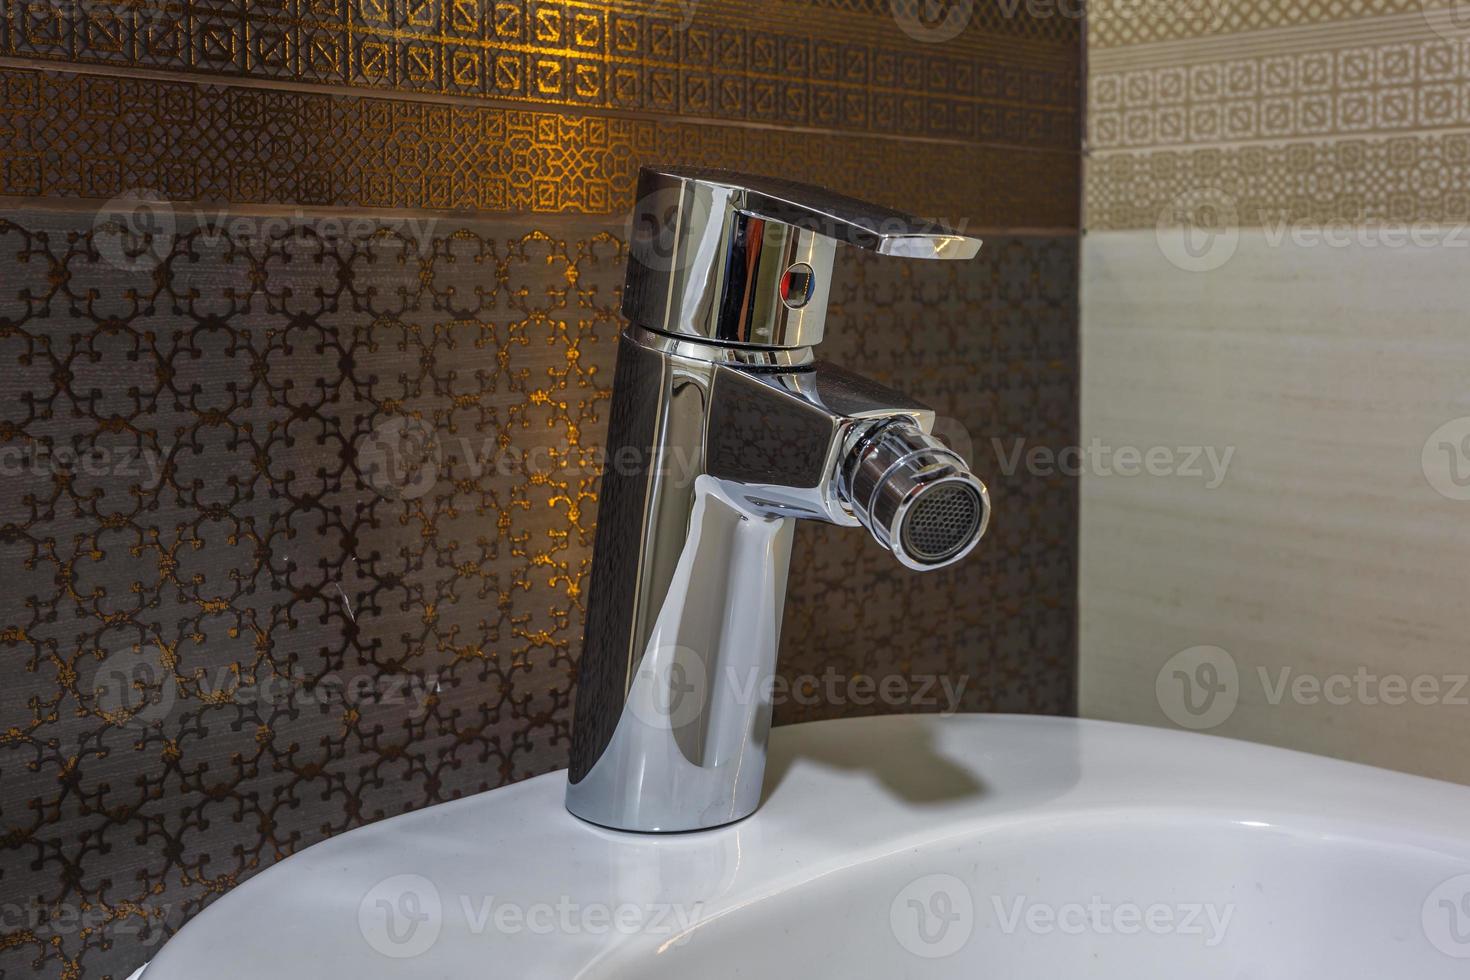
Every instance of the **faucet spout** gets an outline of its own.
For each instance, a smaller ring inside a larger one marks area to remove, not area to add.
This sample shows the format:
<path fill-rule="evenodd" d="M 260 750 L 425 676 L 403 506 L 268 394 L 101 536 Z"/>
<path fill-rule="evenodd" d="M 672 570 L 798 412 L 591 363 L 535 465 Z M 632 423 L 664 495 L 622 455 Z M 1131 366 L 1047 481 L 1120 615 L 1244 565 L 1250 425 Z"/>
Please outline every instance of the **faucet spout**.
<path fill-rule="evenodd" d="M 631 670 L 619 716 L 602 752 L 580 780 L 568 784 L 567 805 L 576 816 L 616 829 L 664 832 L 720 826 L 753 812 L 760 796 L 771 715 L 770 695 L 795 520 L 751 514 L 714 477 L 696 477 L 689 531 L 640 658 Z"/>

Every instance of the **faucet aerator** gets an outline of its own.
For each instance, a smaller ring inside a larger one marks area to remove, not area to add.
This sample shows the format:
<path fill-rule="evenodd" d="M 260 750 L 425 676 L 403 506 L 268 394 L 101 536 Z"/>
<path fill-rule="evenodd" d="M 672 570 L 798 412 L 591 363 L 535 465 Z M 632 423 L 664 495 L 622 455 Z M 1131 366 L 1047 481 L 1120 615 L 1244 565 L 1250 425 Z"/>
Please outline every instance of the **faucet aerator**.
<path fill-rule="evenodd" d="M 844 486 L 854 514 L 880 544 L 891 550 L 905 566 L 920 571 L 940 568 L 964 558 L 978 542 L 987 528 L 990 511 L 988 490 L 958 455 L 909 419 L 897 419 L 876 428 L 850 455 L 844 473 Z"/>

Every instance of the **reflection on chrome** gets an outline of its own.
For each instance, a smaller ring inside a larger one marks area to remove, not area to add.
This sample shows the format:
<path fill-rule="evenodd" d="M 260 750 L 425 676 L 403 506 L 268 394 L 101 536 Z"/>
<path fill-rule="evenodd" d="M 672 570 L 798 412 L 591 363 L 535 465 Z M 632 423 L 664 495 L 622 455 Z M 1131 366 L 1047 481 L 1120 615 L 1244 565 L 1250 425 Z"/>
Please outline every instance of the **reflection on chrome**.
<path fill-rule="evenodd" d="M 715 827 L 748 816 L 759 804 L 770 718 L 770 698 L 795 518 L 864 527 L 909 569 L 934 570 L 964 558 L 983 536 L 989 517 L 988 491 L 960 457 L 931 435 L 934 412 L 906 396 L 812 356 L 823 332 L 834 254 L 839 242 L 910 259 L 969 259 L 981 243 L 907 216 L 815 188 L 717 171 L 645 168 L 640 178 L 622 312 L 632 321 L 619 342 L 566 799 L 569 811 L 595 824 L 622 830 L 668 832 Z"/>

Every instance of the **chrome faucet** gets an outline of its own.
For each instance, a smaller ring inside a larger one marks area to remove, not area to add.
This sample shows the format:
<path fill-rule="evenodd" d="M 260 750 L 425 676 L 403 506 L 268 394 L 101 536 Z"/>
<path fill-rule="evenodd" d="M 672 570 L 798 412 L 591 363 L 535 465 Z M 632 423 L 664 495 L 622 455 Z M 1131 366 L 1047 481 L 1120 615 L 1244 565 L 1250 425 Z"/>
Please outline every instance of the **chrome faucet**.
<path fill-rule="evenodd" d="M 822 337 L 834 256 L 839 242 L 909 259 L 970 259 L 980 240 L 938 230 L 914 218 L 815 188 L 714 170 L 645 168 L 640 175 L 622 310 L 631 322 L 620 338 L 588 601 L 566 805 L 578 817 L 611 829 L 669 833 L 719 826 L 748 816 L 759 805 L 771 715 L 771 694 L 795 519 L 805 518 L 864 528 L 914 571 L 939 568 L 964 558 L 982 537 L 990 515 L 987 489 L 960 457 L 931 435 L 935 412 L 897 392 L 813 357 Z"/>

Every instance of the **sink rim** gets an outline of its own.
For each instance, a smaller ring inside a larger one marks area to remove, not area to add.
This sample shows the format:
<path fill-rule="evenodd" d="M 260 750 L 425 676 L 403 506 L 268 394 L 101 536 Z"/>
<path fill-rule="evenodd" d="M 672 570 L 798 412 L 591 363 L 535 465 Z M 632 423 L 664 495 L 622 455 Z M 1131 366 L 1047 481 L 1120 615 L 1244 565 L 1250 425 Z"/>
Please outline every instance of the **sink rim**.
<path fill-rule="evenodd" d="M 606 830 L 581 822 L 562 809 L 565 770 L 380 821 L 315 844 L 254 876 L 203 911 L 161 949 L 142 980 L 192 980 L 205 967 L 215 977 L 315 976 L 327 947 L 353 960 L 352 973 L 362 978 L 401 976 L 407 961 L 372 953 L 357 926 L 357 908 L 376 881 L 422 870 L 436 882 L 478 880 L 485 895 L 503 893 L 502 881 L 588 903 L 619 901 L 624 893 L 665 894 L 679 886 L 708 896 L 699 924 L 834 871 L 880 859 L 896 850 L 1042 819 L 1142 813 L 1193 820 L 1254 820 L 1304 833 L 1346 833 L 1426 847 L 1470 865 L 1470 829 L 1447 814 L 1470 812 L 1470 787 L 1223 737 L 1103 721 L 1042 716 L 988 715 L 885 715 L 784 726 L 773 730 L 764 804 L 751 818 L 726 827 L 678 835 L 645 835 Z M 647 935 L 615 940 L 583 934 L 555 936 L 555 945 L 496 933 L 450 941 L 448 931 L 421 963 L 482 962 L 491 941 L 500 967 L 572 976 L 650 940 Z M 272 934 L 273 941 L 222 964 L 219 934 L 236 937 Z M 928 769 L 912 756 L 933 749 Z M 470 888 L 446 888 L 451 894 L 472 895 Z"/>

